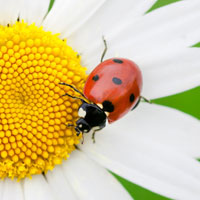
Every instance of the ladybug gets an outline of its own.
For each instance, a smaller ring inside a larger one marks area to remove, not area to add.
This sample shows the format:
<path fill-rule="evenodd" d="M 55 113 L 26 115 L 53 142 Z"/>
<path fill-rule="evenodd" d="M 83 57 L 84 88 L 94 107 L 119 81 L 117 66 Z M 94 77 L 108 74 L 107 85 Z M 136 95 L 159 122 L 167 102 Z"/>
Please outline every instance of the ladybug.
<path fill-rule="evenodd" d="M 79 99 L 82 103 L 78 110 L 79 119 L 76 121 L 76 125 L 71 124 L 67 125 L 74 127 L 78 136 L 81 133 L 87 133 L 92 132 L 92 138 L 95 143 L 95 135 L 96 131 L 100 130 L 106 126 L 106 120 L 110 123 L 114 122 L 124 116 L 128 112 L 136 107 L 139 103 L 142 97 L 140 96 L 142 88 L 142 75 L 140 70 L 138 66 L 132 61 L 128 59 L 122 58 L 113 58 L 103 61 L 103 58 L 107 49 L 107 45 L 104 39 L 105 48 L 101 60 L 102 61 L 89 75 L 86 81 L 84 88 L 83 93 L 78 90 L 71 85 L 62 82 L 59 84 L 69 86 L 75 91 L 79 93 L 83 98 L 72 96 L 67 93 L 62 96 L 68 96 L 75 99 Z M 83 99 L 87 99 L 90 103 L 85 100 Z"/>

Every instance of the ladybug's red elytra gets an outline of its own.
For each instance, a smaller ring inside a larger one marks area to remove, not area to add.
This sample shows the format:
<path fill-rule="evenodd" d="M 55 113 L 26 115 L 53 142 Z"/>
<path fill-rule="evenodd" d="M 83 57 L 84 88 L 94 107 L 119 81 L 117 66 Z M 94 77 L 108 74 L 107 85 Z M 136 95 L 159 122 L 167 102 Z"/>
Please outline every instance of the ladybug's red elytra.
<path fill-rule="evenodd" d="M 83 93 L 82 93 L 71 85 L 64 83 L 59 84 L 64 85 L 71 87 L 75 91 L 79 93 L 83 98 L 72 96 L 67 93 L 62 96 L 68 96 L 72 98 L 78 99 L 82 101 L 82 103 L 79 108 L 78 113 L 80 118 L 76 121 L 76 125 L 71 124 L 67 125 L 75 128 L 77 135 L 85 133 L 92 132 L 92 137 L 94 142 L 95 132 L 102 129 L 106 126 L 106 118 L 110 124 L 111 123 L 121 118 L 128 112 L 136 107 L 140 101 L 142 97 L 140 96 L 142 88 L 142 75 L 140 70 L 138 66 L 132 61 L 128 59 L 122 58 L 113 58 L 103 61 L 102 61 L 106 51 L 107 47 L 105 40 L 104 39 L 105 49 L 102 56 L 101 62 L 89 75 L 86 81 Z M 84 98 L 91 102 L 92 103 L 87 103 Z"/>
<path fill-rule="evenodd" d="M 115 121 L 122 117 L 136 105 L 140 98 L 140 94 L 142 89 L 142 77 L 141 72 L 137 65 L 133 61 L 123 58 L 111 58 L 99 64 L 90 74 L 85 84 L 84 91 L 84 96 L 92 102 L 98 105 L 101 104 L 103 109 L 107 114 L 108 122 L 110 123 Z"/>

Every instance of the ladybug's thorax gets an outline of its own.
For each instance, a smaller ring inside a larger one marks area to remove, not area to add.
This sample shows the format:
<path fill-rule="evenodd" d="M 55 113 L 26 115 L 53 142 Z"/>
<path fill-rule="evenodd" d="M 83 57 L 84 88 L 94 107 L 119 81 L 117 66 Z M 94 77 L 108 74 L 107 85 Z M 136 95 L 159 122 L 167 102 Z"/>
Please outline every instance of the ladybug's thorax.
<path fill-rule="evenodd" d="M 97 104 L 99 103 L 107 106 L 102 110 L 110 112 L 108 118 L 109 122 L 113 122 L 120 118 L 125 114 L 138 102 L 142 88 L 142 77 L 141 72 L 138 67 L 135 63 L 127 59 L 117 58 L 112 58 L 101 63 L 95 68 L 89 76 L 87 80 L 85 85 L 84 92 L 85 96 L 91 101 Z"/>

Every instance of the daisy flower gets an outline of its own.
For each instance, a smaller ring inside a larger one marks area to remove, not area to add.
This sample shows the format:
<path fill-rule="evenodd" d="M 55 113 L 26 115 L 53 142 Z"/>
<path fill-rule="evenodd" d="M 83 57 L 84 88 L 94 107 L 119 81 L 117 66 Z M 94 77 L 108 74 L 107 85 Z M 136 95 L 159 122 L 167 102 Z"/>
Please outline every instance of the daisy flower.
<path fill-rule="evenodd" d="M 199 121 L 178 111 L 165 107 L 145 103 L 141 103 L 138 108 L 119 121 L 107 127 L 96 136 L 96 144 L 92 142 L 90 135 L 85 136 L 84 145 L 79 144 L 82 136 L 77 136 L 74 130 L 66 126 L 67 123 L 75 123 L 78 117 L 77 112 L 80 102 L 67 97 L 61 97 L 65 92 L 74 93 L 58 83 L 63 82 L 74 85 L 77 89 L 82 90 L 86 79 L 86 66 L 89 73 L 99 62 L 103 48 L 102 35 L 106 37 L 108 48 L 106 58 L 117 56 L 131 58 L 139 65 L 143 74 L 144 86 L 142 95 L 151 99 L 171 95 L 189 89 L 198 85 L 200 76 L 199 59 L 200 50 L 196 48 L 188 48 L 199 41 L 200 30 L 198 26 L 200 15 L 199 11 L 200 5 L 199 0 L 183 1 L 166 6 L 150 13 L 144 14 L 155 2 L 155 0 L 127 0 L 125 4 L 120 0 L 74 0 L 57 0 L 48 14 L 49 0 L 4 1 L 0 0 L 0 69 L 1 73 L 0 92 L 0 179 L 0 199 L 30 200 L 99 199 L 132 199 L 129 195 L 107 170 L 107 169 L 135 183 L 155 192 L 174 199 L 199 199 L 200 193 L 200 164 L 193 158 L 199 156 Z"/>

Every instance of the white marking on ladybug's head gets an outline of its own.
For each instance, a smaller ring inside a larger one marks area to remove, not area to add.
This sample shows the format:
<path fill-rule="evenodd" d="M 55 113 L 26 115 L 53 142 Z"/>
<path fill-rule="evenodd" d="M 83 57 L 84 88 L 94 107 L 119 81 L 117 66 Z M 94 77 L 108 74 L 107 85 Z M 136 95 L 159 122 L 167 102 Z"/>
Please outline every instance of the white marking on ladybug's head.
<path fill-rule="evenodd" d="M 78 116 L 84 118 L 86 115 L 86 111 L 84 111 L 81 107 L 78 111 Z"/>
<path fill-rule="evenodd" d="M 99 108 L 100 107 L 102 109 L 103 109 L 103 105 L 101 104 L 97 104 Z"/>
<path fill-rule="evenodd" d="M 105 112 L 106 116 L 108 117 L 110 113 L 109 112 Z"/>
<path fill-rule="evenodd" d="M 80 127 L 78 128 L 82 128 L 82 124 L 77 125 Z"/>

